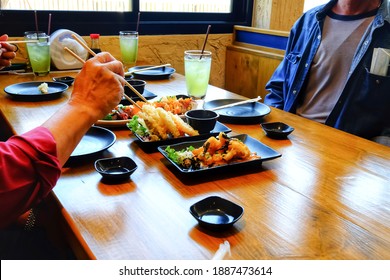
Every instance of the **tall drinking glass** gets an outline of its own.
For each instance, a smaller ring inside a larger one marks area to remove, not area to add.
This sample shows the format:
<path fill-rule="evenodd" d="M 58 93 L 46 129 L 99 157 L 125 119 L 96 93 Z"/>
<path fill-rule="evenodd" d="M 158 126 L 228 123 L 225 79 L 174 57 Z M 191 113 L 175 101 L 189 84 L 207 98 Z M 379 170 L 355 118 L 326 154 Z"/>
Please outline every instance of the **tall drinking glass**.
<path fill-rule="evenodd" d="M 137 62 L 138 48 L 138 32 L 136 31 L 120 31 L 119 33 L 120 45 L 121 54 L 122 58 L 122 62 L 125 68 L 125 71 L 128 71 L 128 68 L 135 66 L 136 60 Z"/>
<path fill-rule="evenodd" d="M 210 51 L 204 51 L 202 54 L 202 50 L 189 50 L 185 52 L 184 58 L 185 70 L 185 75 L 187 91 L 187 94 L 191 97 L 196 100 L 203 100 L 206 95 L 209 82 L 210 72 L 211 68 L 212 54 Z"/>
<path fill-rule="evenodd" d="M 31 34 L 37 34 L 38 32 L 38 36 L 41 36 L 39 37 L 46 35 L 46 33 L 42 31 L 25 31 L 24 34 L 24 40 L 28 40 L 28 35 Z M 29 60 L 28 54 L 28 50 L 26 46 L 26 48 L 27 55 L 26 68 L 29 70 L 31 70 L 31 64 Z"/>
<path fill-rule="evenodd" d="M 46 76 L 50 71 L 50 40 L 49 42 L 50 37 L 44 33 L 29 33 L 24 35 L 27 40 L 35 40 L 38 42 L 31 42 L 27 43 L 27 50 L 29 58 L 30 63 L 33 71 L 35 75 L 40 76 Z"/>

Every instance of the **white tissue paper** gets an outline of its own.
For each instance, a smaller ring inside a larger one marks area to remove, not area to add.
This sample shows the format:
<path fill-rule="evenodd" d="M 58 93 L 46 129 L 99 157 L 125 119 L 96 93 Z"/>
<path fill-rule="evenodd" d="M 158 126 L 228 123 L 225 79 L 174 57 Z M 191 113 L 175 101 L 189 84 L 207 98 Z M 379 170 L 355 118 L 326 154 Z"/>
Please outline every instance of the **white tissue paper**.
<path fill-rule="evenodd" d="M 219 249 L 216 252 L 212 259 L 213 260 L 223 260 L 226 255 L 226 254 L 230 254 L 228 255 L 231 256 L 230 245 L 231 244 L 227 241 L 225 241 L 219 245 Z"/>
<path fill-rule="evenodd" d="M 72 31 L 65 29 L 61 29 L 54 32 L 50 37 L 50 44 L 51 60 L 53 65 L 59 70 L 63 70 L 78 69 L 82 68 L 82 63 L 75 58 L 63 48 L 67 47 L 83 59 L 86 60 L 88 57 L 88 51 L 76 41 L 72 38 L 72 34 L 76 35 L 81 41 L 86 42 L 80 36 Z"/>
<path fill-rule="evenodd" d="M 389 71 L 390 55 L 390 49 L 379 48 L 375 48 L 373 52 L 372 62 L 371 65 L 370 72 L 373 74 L 382 76 L 386 76 L 390 75 Z"/>

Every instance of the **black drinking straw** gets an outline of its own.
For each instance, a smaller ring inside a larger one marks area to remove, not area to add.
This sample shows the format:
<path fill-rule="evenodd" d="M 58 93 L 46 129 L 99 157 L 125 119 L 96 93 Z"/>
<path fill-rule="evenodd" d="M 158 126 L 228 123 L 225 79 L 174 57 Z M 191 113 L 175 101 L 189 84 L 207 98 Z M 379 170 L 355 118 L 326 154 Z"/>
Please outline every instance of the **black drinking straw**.
<path fill-rule="evenodd" d="M 136 32 L 138 32 L 139 28 L 140 18 L 140 12 L 138 12 L 138 16 L 136 28 Z"/>
<path fill-rule="evenodd" d="M 208 26 L 207 30 L 206 35 L 202 49 L 200 58 L 201 60 L 204 52 L 204 51 L 207 41 L 209 33 L 211 26 L 212 25 L 208 25 Z"/>
<path fill-rule="evenodd" d="M 47 35 L 50 36 L 51 26 L 51 19 L 52 15 L 53 14 L 49 13 L 48 26 L 48 31 Z"/>
<path fill-rule="evenodd" d="M 35 25 L 36 29 L 37 39 L 39 39 L 39 35 L 38 20 L 37 12 L 35 9 L 34 13 L 35 21 Z"/>

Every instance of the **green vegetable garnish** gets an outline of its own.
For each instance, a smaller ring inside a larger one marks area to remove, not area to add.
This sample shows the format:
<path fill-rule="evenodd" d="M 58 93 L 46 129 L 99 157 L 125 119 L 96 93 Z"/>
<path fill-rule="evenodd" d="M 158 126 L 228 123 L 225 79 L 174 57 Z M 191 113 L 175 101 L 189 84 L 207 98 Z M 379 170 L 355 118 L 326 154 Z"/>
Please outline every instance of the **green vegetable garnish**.
<path fill-rule="evenodd" d="M 177 151 L 169 146 L 164 150 L 166 151 L 169 158 L 174 162 L 179 165 L 183 165 L 183 162 L 187 159 L 192 159 L 193 157 L 192 151 L 196 148 L 192 147 L 194 146 L 190 146 L 186 148 L 179 151 Z"/>
<path fill-rule="evenodd" d="M 139 118 L 136 114 L 127 124 L 128 128 L 135 133 L 142 137 L 148 135 L 148 131 L 140 122 L 139 124 L 138 118 Z"/>

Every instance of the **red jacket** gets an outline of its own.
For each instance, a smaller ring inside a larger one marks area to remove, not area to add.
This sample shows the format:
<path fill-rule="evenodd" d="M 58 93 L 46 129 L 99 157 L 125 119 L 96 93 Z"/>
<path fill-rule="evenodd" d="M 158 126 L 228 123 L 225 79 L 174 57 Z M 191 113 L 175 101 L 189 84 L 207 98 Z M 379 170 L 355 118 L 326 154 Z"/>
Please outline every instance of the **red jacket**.
<path fill-rule="evenodd" d="M 24 134 L 11 137 L 7 142 L 0 142 L 0 228 L 4 227 L 45 198 L 55 185 L 61 173 L 61 167 L 57 158 L 56 145 L 55 141 L 49 130 L 43 127 L 38 127 Z"/>

